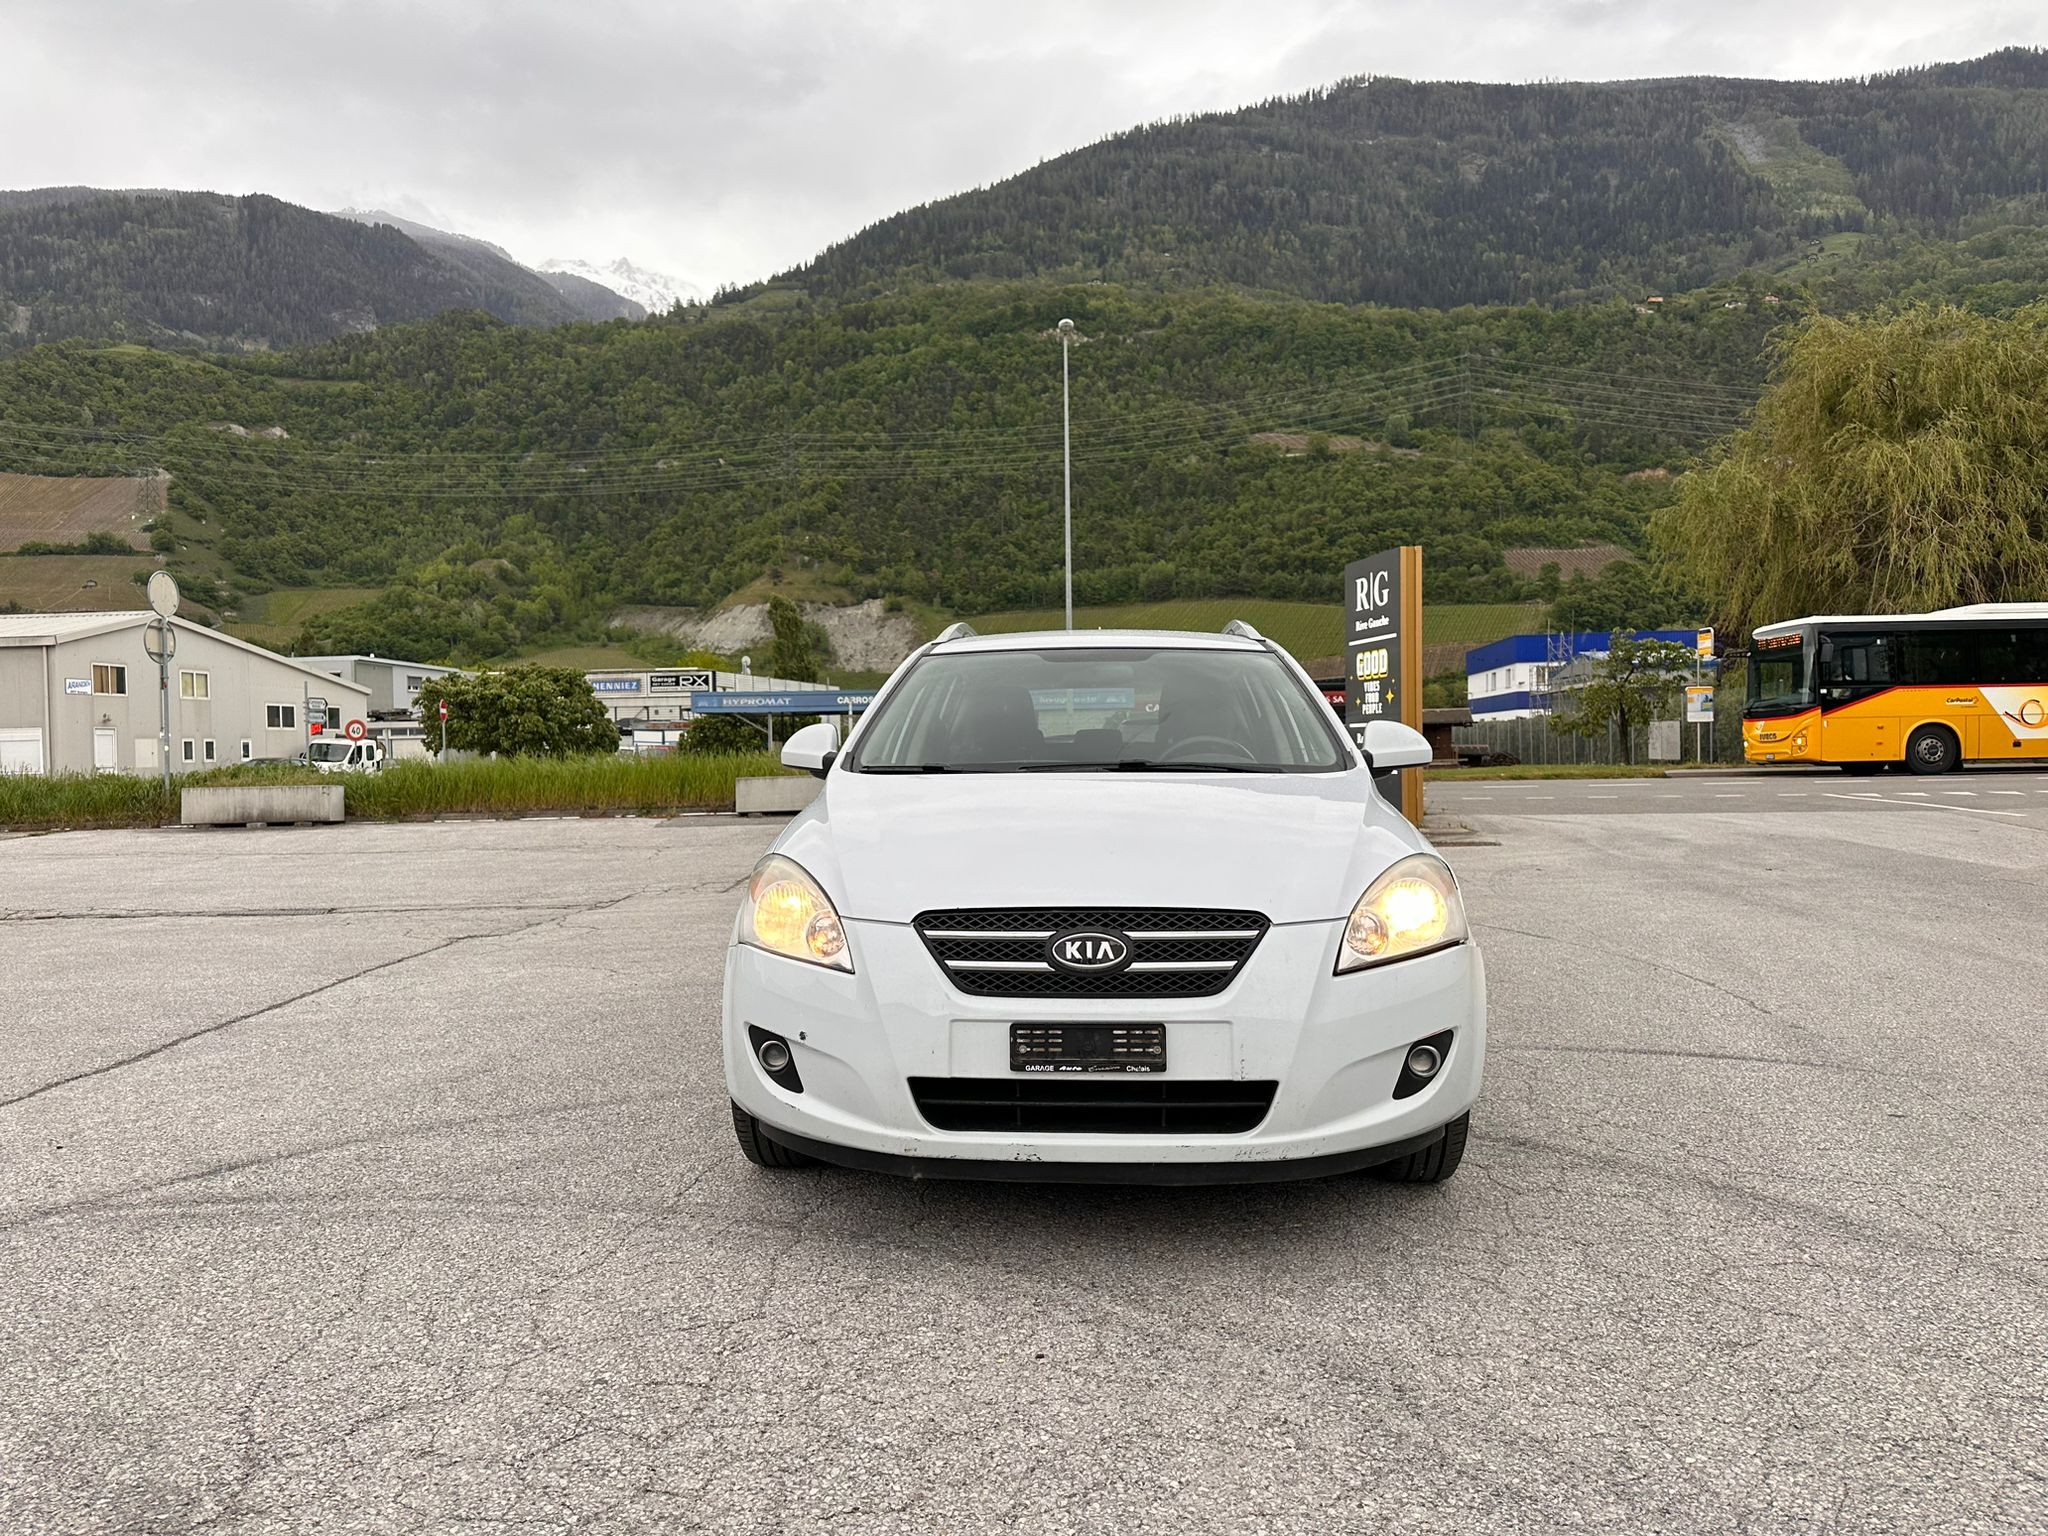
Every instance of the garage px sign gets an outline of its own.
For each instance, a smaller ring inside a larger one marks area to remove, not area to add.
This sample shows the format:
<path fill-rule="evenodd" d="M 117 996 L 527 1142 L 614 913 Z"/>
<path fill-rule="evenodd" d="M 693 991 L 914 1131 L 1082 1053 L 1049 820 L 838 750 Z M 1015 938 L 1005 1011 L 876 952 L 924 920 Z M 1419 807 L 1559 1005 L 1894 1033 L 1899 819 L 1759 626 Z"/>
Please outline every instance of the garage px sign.
<path fill-rule="evenodd" d="M 653 672 L 648 675 L 649 692 L 664 693 L 708 691 L 716 688 L 713 672 L 704 668 Z"/>
<path fill-rule="evenodd" d="M 696 714 L 815 714 L 848 713 L 866 709 L 876 696 L 874 691 L 807 690 L 783 692 L 695 692 L 690 695 L 691 710 Z"/>

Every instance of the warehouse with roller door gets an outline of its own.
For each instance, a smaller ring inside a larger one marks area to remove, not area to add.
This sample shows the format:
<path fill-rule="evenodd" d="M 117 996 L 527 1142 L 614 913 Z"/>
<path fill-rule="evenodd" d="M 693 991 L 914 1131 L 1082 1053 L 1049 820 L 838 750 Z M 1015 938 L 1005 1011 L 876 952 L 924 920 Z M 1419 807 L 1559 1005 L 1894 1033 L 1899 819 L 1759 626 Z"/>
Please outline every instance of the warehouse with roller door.
<path fill-rule="evenodd" d="M 141 612 L 0 615 L 0 772 L 158 772 L 160 693 L 169 697 L 171 769 L 180 773 L 243 760 L 290 757 L 304 750 L 307 738 L 306 701 L 323 698 L 326 712 L 315 724 L 335 729 L 368 715 L 370 689 L 196 624 L 174 619 L 175 653 L 169 665 L 168 690 L 159 690 L 159 666 L 144 647 L 154 614 Z"/>

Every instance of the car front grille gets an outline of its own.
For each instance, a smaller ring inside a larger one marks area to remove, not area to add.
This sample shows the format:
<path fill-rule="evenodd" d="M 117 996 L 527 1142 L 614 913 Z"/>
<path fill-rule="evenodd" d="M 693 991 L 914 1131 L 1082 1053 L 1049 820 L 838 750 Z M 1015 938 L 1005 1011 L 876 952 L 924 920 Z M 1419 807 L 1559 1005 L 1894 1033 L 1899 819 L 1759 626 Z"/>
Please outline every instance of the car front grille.
<path fill-rule="evenodd" d="M 1224 990 L 1253 952 L 1269 925 L 1265 916 L 1247 910 L 1111 909 L 979 909 L 923 912 L 913 920 L 917 932 L 950 981 L 959 991 L 978 996 L 1033 998 L 1179 998 L 1211 996 Z M 1130 964 L 1108 974 L 1056 970 L 1048 957 L 1048 942 L 1061 933 L 1106 929 L 1130 940 Z"/>
<path fill-rule="evenodd" d="M 1229 1134 L 1252 1131 L 1268 1114 L 1277 1088 L 1275 1081 L 1167 1080 L 1123 1075 L 1096 1077 L 1076 1076 L 1004 1078 L 909 1078 L 909 1085 L 919 1112 L 934 1129 L 956 1131 L 1099 1134 Z"/>

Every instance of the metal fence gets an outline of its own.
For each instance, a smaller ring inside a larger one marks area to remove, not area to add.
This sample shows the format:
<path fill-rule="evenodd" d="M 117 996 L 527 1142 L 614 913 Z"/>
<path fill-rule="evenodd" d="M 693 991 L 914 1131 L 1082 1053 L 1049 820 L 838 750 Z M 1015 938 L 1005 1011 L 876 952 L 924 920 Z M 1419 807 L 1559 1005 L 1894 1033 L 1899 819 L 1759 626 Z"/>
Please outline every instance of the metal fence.
<path fill-rule="evenodd" d="M 1648 728 L 1639 726 L 1631 733 L 1630 752 L 1623 754 L 1619 728 L 1612 722 L 1604 735 L 1589 737 L 1552 731 L 1549 715 L 1522 719 L 1480 722 L 1453 730 L 1453 740 L 1460 748 L 1482 747 L 1492 756 L 1511 757 L 1522 764 L 1572 764 L 1610 766 L 1629 761 L 1639 765 L 1652 765 Z M 1716 718 L 1712 724 L 1679 724 L 1680 764 L 1735 764 L 1743 761 L 1739 695 L 1731 697 L 1725 687 L 1716 691 Z"/>

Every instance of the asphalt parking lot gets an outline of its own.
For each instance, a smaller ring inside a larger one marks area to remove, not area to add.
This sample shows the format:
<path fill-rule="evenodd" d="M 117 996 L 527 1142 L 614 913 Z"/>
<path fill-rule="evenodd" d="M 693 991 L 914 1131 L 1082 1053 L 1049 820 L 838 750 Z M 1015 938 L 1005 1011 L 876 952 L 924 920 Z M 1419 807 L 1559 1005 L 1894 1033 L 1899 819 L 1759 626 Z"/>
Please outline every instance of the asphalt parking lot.
<path fill-rule="evenodd" d="M 1456 779 L 1432 781 L 1427 792 L 1429 809 L 1461 817 L 1576 814 L 1772 814 L 1784 812 L 1865 812 L 1886 816 L 1903 809 L 1991 819 L 2048 829 L 2048 773 L 1998 767 L 1927 777 L 1899 771 L 1861 778 L 1831 770 L 1688 775 L 1670 778 L 1567 780 Z"/>
<path fill-rule="evenodd" d="M 2048 821 L 1912 805 L 1713 801 L 1672 816 L 1631 789 L 1573 806 L 1464 785 L 1440 802 L 1497 842 L 1453 853 L 1491 966 L 1494 1054 L 1465 1169 L 1441 1190 L 1360 1180 L 1204 1191 L 914 1184 L 866 1174 L 760 1174 L 734 1151 L 717 1061 L 718 965 L 739 883 L 777 825 L 720 818 L 81 834 L 0 841 L 0 1527 L 9 1532 L 720 1531 L 2010 1532 L 2048 1528 L 2048 1116 Z"/>

